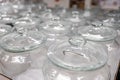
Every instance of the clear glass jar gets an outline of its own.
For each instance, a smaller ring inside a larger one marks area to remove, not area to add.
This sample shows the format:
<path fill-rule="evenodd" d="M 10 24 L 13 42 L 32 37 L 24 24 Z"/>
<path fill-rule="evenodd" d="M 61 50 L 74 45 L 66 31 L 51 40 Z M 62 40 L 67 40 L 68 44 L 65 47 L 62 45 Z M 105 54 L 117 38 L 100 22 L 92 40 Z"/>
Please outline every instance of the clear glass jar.
<path fill-rule="evenodd" d="M 42 50 L 43 44 L 45 40 L 45 36 L 40 32 L 32 31 L 28 31 L 30 32 L 24 33 L 14 32 L 4 36 L 5 37 L 2 37 L 0 41 L 0 45 L 2 50 L 0 57 L 0 59 L 2 66 L 1 65 L 2 69 L 3 74 L 4 74 L 9 77 L 11 78 L 14 77 L 19 74 L 23 72 L 30 67 L 31 61 L 31 56 L 29 55 L 38 53 L 42 55 L 43 55 Z"/>
<path fill-rule="evenodd" d="M 69 41 L 63 41 L 65 42 L 55 44 L 50 47 L 47 54 L 48 59 L 45 62 L 43 68 L 44 80 L 97 80 L 95 79 L 104 80 L 109 80 L 110 76 L 109 73 L 109 69 L 107 65 L 106 66 L 107 60 L 107 54 L 103 47 L 102 46 L 92 42 L 86 42 L 83 38 L 79 36 L 76 36 L 71 38 L 70 37 Z"/>
<path fill-rule="evenodd" d="M 89 41 L 96 42 L 97 44 L 101 44 L 107 47 L 108 53 L 108 64 L 111 68 L 111 73 L 112 71 L 112 70 L 116 70 L 116 68 L 115 68 L 119 60 L 116 60 L 116 58 L 119 54 L 119 50 L 120 46 L 116 40 L 117 36 L 118 36 L 117 31 L 111 28 L 107 27 L 100 25 L 102 26 L 96 26 L 91 25 L 84 27 L 84 29 L 80 30 L 82 28 L 78 29 L 78 34 L 83 36 L 83 37 Z M 113 66 L 113 62 L 116 61 L 116 62 Z M 113 75 L 114 75 L 116 74 L 110 73 Z"/>
<path fill-rule="evenodd" d="M 71 9 L 63 9 L 64 13 L 62 16 L 64 16 L 62 18 L 73 23 L 77 23 L 81 22 L 81 18 L 83 21 L 83 14 L 82 16 L 83 12 L 83 11 L 76 8 L 76 6 Z"/>
<path fill-rule="evenodd" d="M 25 8 L 25 3 L 24 5 L 25 1 L 26 0 L 11 0 L 10 2 L 12 3 L 12 7 L 13 7 L 15 13 L 19 13 L 20 12 Z"/>
<path fill-rule="evenodd" d="M 119 42 L 120 38 L 120 24 L 119 26 L 120 22 L 120 14 L 116 11 L 114 12 L 113 10 L 112 14 L 110 11 L 107 15 L 106 13 L 105 17 L 101 20 L 103 21 L 103 25 L 114 29 L 117 30 L 118 34 L 118 37 L 116 39 L 119 43 L 120 41 Z"/>
<path fill-rule="evenodd" d="M 44 9 L 44 10 L 40 12 L 39 18 L 41 19 L 43 23 L 50 20 L 55 17 L 57 17 L 59 16 L 55 14 L 57 13 L 54 13 L 52 9 L 48 8 Z"/>
<path fill-rule="evenodd" d="M 5 2 L 2 2 L 0 5 L 0 22 L 2 23 L 9 24 L 12 23 L 10 24 L 14 23 L 14 22 L 18 16 L 14 11 L 12 4 L 9 0 Z"/>
<path fill-rule="evenodd" d="M 33 17 L 29 14 L 28 14 L 24 16 L 22 16 L 22 17 L 17 19 L 14 24 L 14 26 L 16 30 L 25 32 L 30 31 L 38 31 L 39 24 L 41 23 L 40 19 Z"/>
<path fill-rule="evenodd" d="M 52 9 L 53 13 L 54 13 L 60 17 L 63 18 L 68 14 L 69 14 L 69 12 L 67 8 L 59 7 L 61 6 L 56 5 L 55 8 Z"/>
<path fill-rule="evenodd" d="M 70 31 L 71 26 L 69 25 L 72 24 L 63 20 L 58 17 L 54 17 L 56 16 L 53 17 L 49 20 L 45 22 L 40 25 L 40 30 L 46 35 L 47 39 L 47 41 L 46 45 L 48 46 L 52 45 L 50 44 L 57 41 L 59 41 L 57 42 L 65 40 L 69 37 L 67 37 Z"/>

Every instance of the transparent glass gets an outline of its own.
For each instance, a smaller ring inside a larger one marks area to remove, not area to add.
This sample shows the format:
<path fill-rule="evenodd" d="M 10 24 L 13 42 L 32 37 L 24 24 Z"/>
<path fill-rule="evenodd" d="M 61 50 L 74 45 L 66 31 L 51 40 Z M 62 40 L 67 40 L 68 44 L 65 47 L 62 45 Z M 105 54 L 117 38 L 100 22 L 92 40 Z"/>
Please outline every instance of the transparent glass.
<path fill-rule="evenodd" d="M 51 45 L 52 42 L 57 41 L 59 42 L 60 41 L 66 40 L 70 30 L 70 26 L 71 27 L 69 22 L 67 22 L 63 20 L 59 17 L 53 16 L 55 17 L 53 17 L 49 20 L 41 24 L 40 25 L 39 30 L 40 30 L 46 35 L 47 39 L 47 43 L 46 44 L 47 46 Z"/>
<path fill-rule="evenodd" d="M 64 8 L 56 5 L 55 8 L 52 9 L 53 13 L 54 13 L 60 17 L 62 18 L 66 17 L 64 16 L 67 15 L 67 13 L 69 13 L 67 8 Z"/>
<path fill-rule="evenodd" d="M 25 7 L 25 0 L 11 0 L 12 6 L 14 10 L 15 13 L 18 13 L 22 11 Z"/>
<path fill-rule="evenodd" d="M 27 70 L 25 69 L 28 69 L 30 67 L 31 59 L 30 54 L 28 53 L 20 53 L 22 54 L 8 52 L 6 51 L 2 51 L 1 56 L 0 54 L 1 59 L 0 59 L 2 66 L 1 65 L 2 72 L 3 74 L 11 78 L 16 77 L 14 76 L 18 75 L 23 72 Z"/>
<path fill-rule="evenodd" d="M 39 54 L 43 55 L 42 51 L 41 51 L 44 44 L 45 38 L 45 36 L 40 32 L 32 31 L 28 31 L 30 32 L 24 33 L 15 32 L 5 35 L 5 36 L 1 38 L 0 42 L 2 51 L 1 50 L 0 60 L 2 64 L 2 70 L 3 74 L 4 74 L 9 77 L 12 78 L 19 74 L 23 72 L 30 67 L 31 61 L 31 56 L 29 55 L 34 54 Z"/>
<path fill-rule="evenodd" d="M 51 46 L 48 51 L 47 56 L 48 58 L 45 62 L 43 68 L 44 79 L 47 80 L 57 80 L 61 79 L 66 80 L 79 80 L 81 79 L 86 80 L 90 80 L 88 79 L 94 80 L 99 77 L 102 77 L 98 79 L 102 80 L 105 79 L 105 80 L 109 80 L 110 79 L 109 68 L 106 64 L 107 62 L 107 54 L 104 48 L 100 45 L 94 43 L 88 42 L 83 38 L 79 36 L 75 36 L 75 37 L 70 38 L 68 42 L 66 41 L 58 44 L 58 43 Z"/>
<path fill-rule="evenodd" d="M 7 1 L 3 0 L 3 2 L 0 3 L 0 22 L 2 22 L 2 23 L 14 23 L 15 19 L 18 17 L 17 14 L 14 11 L 12 4 L 9 0 L 6 0 Z M 4 1 L 5 1 L 5 2 Z"/>
<path fill-rule="evenodd" d="M 34 31 L 38 31 L 39 24 L 41 23 L 40 19 L 30 16 L 32 15 L 27 14 L 27 15 L 17 19 L 16 20 L 14 24 L 15 29 L 19 32 L 19 31 L 23 32 Z"/>
<path fill-rule="evenodd" d="M 101 68 L 96 70 L 86 71 L 75 71 L 67 70 L 63 68 L 58 67 L 52 63 L 48 60 L 45 62 L 45 64 L 43 68 L 44 80 L 98 80 L 96 79 L 101 80 L 110 80 L 109 67 L 108 65 L 105 66 Z"/>
<path fill-rule="evenodd" d="M 43 20 L 41 21 L 45 22 L 52 19 L 52 18 L 57 17 L 59 17 L 54 13 L 53 13 L 52 9 L 48 8 L 45 8 L 42 12 L 41 10 L 39 17 Z"/>
<path fill-rule="evenodd" d="M 91 27 L 91 25 L 88 26 L 82 30 L 79 30 L 82 28 L 78 29 L 79 36 L 80 35 L 81 35 L 87 39 L 89 41 L 90 41 L 94 42 L 98 44 L 102 44 L 102 45 L 107 47 L 108 55 L 108 64 L 111 68 L 111 73 L 114 68 L 115 70 L 115 67 L 113 65 L 113 61 L 116 61 L 116 56 L 120 55 L 119 54 L 119 50 L 120 46 L 116 39 L 118 36 L 118 35 L 116 30 L 112 28 L 110 28 L 106 26 L 101 25 L 101 23 L 99 24 L 95 24 L 94 22 L 94 26 Z M 115 65 L 117 65 L 116 63 Z"/>

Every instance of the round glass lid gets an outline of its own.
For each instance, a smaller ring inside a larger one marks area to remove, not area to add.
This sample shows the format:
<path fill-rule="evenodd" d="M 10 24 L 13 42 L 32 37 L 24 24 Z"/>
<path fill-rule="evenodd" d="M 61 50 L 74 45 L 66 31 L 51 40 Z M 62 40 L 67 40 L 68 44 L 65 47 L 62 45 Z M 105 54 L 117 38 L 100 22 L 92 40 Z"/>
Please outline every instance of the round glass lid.
<path fill-rule="evenodd" d="M 95 23 L 93 27 L 93 25 L 84 26 L 84 27 L 81 31 L 81 27 L 80 30 L 78 27 L 78 32 L 77 30 L 78 35 L 82 35 L 85 39 L 93 41 L 99 41 L 97 42 L 101 41 L 105 41 L 114 40 L 117 36 L 117 31 L 111 28 L 102 26 L 96 26 Z M 98 24 L 97 23 L 97 25 L 98 25 Z"/>
<path fill-rule="evenodd" d="M 18 17 L 16 14 L 1 14 L 0 12 L 0 22 L 7 23 L 14 23 L 15 21 Z"/>
<path fill-rule="evenodd" d="M 26 16 L 22 16 L 22 17 L 17 19 L 15 23 L 15 25 L 19 24 L 17 25 L 24 24 L 34 24 L 38 23 L 39 24 L 40 23 L 40 19 L 33 17 L 28 14 Z"/>
<path fill-rule="evenodd" d="M 79 11 L 71 11 L 73 12 L 68 12 L 70 13 L 65 16 L 65 20 L 69 21 L 73 23 L 80 23 L 80 24 L 85 22 L 85 20 L 82 15 L 81 16 Z"/>
<path fill-rule="evenodd" d="M 17 17 L 17 14 L 15 13 L 11 3 L 9 1 L 5 3 L 1 3 L 0 6 L 0 21 L 6 23 L 13 23 Z"/>
<path fill-rule="evenodd" d="M 29 31 L 38 31 L 38 25 L 40 24 L 40 20 L 38 19 L 27 16 L 25 17 L 24 17 L 17 19 L 14 25 L 17 30 L 18 28 L 18 30 L 23 28 L 24 29 L 28 30 Z"/>
<path fill-rule="evenodd" d="M 40 13 L 39 17 L 43 20 L 42 21 L 46 22 L 46 20 L 48 20 L 53 19 L 51 18 L 58 16 L 54 13 L 53 13 L 52 9 L 47 8 L 41 12 Z"/>
<path fill-rule="evenodd" d="M 106 52 L 101 45 L 96 44 L 91 42 L 87 42 L 81 37 L 80 36 L 78 37 L 75 36 L 75 37 L 70 38 L 69 41 L 61 42 L 63 43 L 55 44 L 53 45 L 49 48 L 48 53 L 47 55 L 49 60 L 53 63 L 60 67 L 71 70 L 83 70 L 83 71 L 87 70 L 91 70 L 99 68 L 106 64 L 107 60 L 107 54 Z"/>
<path fill-rule="evenodd" d="M 1 37 L 7 34 L 8 32 L 9 34 L 12 30 L 12 27 L 8 25 L 2 24 L 0 24 L 0 37 Z"/>
<path fill-rule="evenodd" d="M 18 52 L 16 53 L 22 52 L 29 51 L 39 47 L 45 40 L 45 36 L 40 32 L 30 31 L 28 33 L 24 34 L 16 33 L 16 32 L 8 34 L 9 35 L 6 35 L 3 37 L 2 38 L 0 41 L 1 46 L 4 50 L 15 53 Z"/>
<path fill-rule="evenodd" d="M 46 22 L 41 24 L 41 27 L 44 33 L 48 35 L 55 36 L 64 35 L 68 33 L 70 27 L 70 23 L 60 19 L 59 17 L 53 17 L 52 19 Z"/>

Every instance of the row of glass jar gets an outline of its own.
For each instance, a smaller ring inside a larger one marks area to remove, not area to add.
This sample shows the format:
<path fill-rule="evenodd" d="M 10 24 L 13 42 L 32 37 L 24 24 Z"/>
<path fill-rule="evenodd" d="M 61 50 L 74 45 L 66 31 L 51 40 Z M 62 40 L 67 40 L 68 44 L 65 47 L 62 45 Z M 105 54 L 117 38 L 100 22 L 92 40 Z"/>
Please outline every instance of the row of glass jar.
<path fill-rule="evenodd" d="M 110 26 L 113 27 L 117 27 L 117 30 L 119 29 L 119 20 L 114 16 L 110 16 L 106 18 L 103 14 L 98 16 L 93 16 L 83 17 L 82 13 L 83 12 L 76 9 L 68 10 L 59 8 L 55 9 L 51 10 L 53 9 L 45 8 L 47 9 L 42 10 L 40 15 L 36 17 L 36 15 L 33 16 L 33 13 L 29 12 L 30 11 L 20 12 L 26 14 L 16 19 L 11 23 L 14 25 L 14 29 L 9 26 L 4 24 L 3 23 L 1 18 L 1 32 L 2 36 L 0 41 L 1 49 L 1 58 L 2 70 L 5 75 L 12 77 L 21 73 L 27 69 L 28 69 L 31 63 L 31 58 L 30 54 L 40 54 L 40 56 L 46 56 L 46 53 L 48 58 L 43 64 L 39 63 L 43 66 L 43 73 L 45 76 L 45 80 L 57 80 L 61 79 L 68 80 L 90 80 L 88 79 L 95 80 L 99 79 L 102 80 L 109 80 L 110 76 L 109 75 L 109 68 L 107 64 L 111 65 L 109 61 L 112 58 L 108 55 L 113 53 L 114 51 L 116 55 L 119 47 L 119 45 L 116 39 L 118 35 L 116 29 L 115 31 L 116 28 L 109 28 Z M 45 54 L 43 50 L 47 50 Z M 110 24 L 111 22 L 111 25 L 107 25 Z M 3 22 L 6 23 L 6 21 Z M 7 34 L 5 33 L 8 32 Z M 108 57 L 108 62 L 107 60 Z"/>

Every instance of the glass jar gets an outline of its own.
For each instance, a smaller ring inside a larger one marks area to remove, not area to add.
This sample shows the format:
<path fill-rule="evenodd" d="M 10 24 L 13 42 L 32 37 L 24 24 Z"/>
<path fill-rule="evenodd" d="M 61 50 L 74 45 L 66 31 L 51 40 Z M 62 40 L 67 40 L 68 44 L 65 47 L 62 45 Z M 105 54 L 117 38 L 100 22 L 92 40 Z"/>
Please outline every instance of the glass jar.
<path fill-rule="evenodd" d="M 84 27 L 84 29 L 80 30 L 82 28 L 78 29 L 78 34 L 83 36 L 83 37 L 89 41 L 96 42 L 97 44 L 101 44 L 107 47 L 108 53 L 108 64 L 111 68 L 111 73 L 112 71 L 112 70 L 116 70 L 116 68 L 115 68 L 119 60 L 116 60 L 119 58 L 117 57 L 119 54 L 119 50 L 120 46 L 116 40 L 117 36 L 118 36 L 117 31 L 111 28 L 107 27 L 100 25 L 102 26 L 96 26 L 91 25 Z M 113 66 L 113 62 L 116 61 L 116 62 Z M 116 75 L 114 74 L 112 73 L 112 75 Z"/>
<path fill-rule="evenodd" d="M 70 35 L 68 36 L 76 35 L 76 31 L 74 34 L 74 29 L 75 31 L 78 27 L 79 26 L 85 25 L 86 23 L 86 22 L 82 14 L 83 14 L 82 11 L 78 10 L 76 7 L 71 9 L 70 10 L 66 9 L 59 10 L 61 11 L 61 15 L 60 18 L 61 18 L 67 22 L 71 23 L 68 25 L 71 25 L 71 32 L 69 33 Z"/>
<path fill-rule="evenodd" d="M 14 23 L 14 22 L 18 16 L 14 11 L 13 6 L 12 8 L 12 4 L 9 0 L 5 2 L 2 2 L 0 5 L 0 21 L 1 23 L 10 24 Z"/>
<path fill-rule="evenodd" d="M 57 13 L 54 13 L 52 9 L 48 8 L 44 9 L 44 10 L 40 12 L 39 18 L 41 19 L 43 23 L 50 20 L 54 17 L 58 17 L 59 16 L 55 14 Z"/>
<path fill-rule="evenodd" d="M 24 33 L 14 32 L 4 36 L 0 41 L 0 45 L 2 49 L 1 56 L 0 54 L 0 59 L 2 66 L 1 65 L 2 69 L 3 74 L 4 74 L 9 77 L 11 78 L 14 77 L 19 74 L 23 72 L 30 67 L 31 61 L 31 56 L 29 55 L 38 53 L 42 55 L 43 55 L 42 50 L 43 44 L 45 40 L 45 36 L 40 32 L 32 31 L 28 31 L 30 32 Z"/>
<path fill-rule="evenodd" d="M 62 18 L 73 23 L 77 23 L 76 24 L 82 21 L 81 20 L 81 19 L 84 20 L 82 13 L 83 15 L 83 11 L 81 11 L 76 8 L 73 8 L 69 10 L 65 9 L 65 11 L 63 8 L 64 14 Z"/>
<path fill-rule="evenodd" d="M 103 25 L 114 29 L 117 30 L 118 34 L 118 37 L 116 39 L 119 43 L 120 41 L 119 42 L 120 38 L 120 24 L 119 26 L 120 22 L 120 13 L 119 15 L 116 13 L 110 13 L 110 11 L 107 15 L 106 13 L 106 17 L 102 19 L 103 23 Z"/>
<path fill-rule="evenodd" d="M 53 17 L 49 20 L 41 24 L 40 25 L 40 30 L 45 34 L 47 38 L 47 42 L 46 45 L 48 46 L 52 44 L 54 42 L 59 41 L 57 42 L 65 40 L 69 37 L 67 37 L 70 31 L 71 26 L 69 25 L 72 24 L 63 20 L 58 17 L 54 17 L 56 16 Z"/>
<path fill-rule="evenodd" d="M 11 1 L 12 5 L 13 8 L 15 13 L 19 13 L 21 11 L 25 8 L 25 3 L 24 5 L 25 1 L 26 0 L 13 0 Z"/>
<path fill-rule="evenodd" d="M 25 32 L 30 31 L 38 31 L 39 24 L 41 23 L 40 19 L 33 17 L 29 14 L 28 14 L 24 16 L 22 16 L 22 17 L 17 19 L 14 24 L 14 26 L 16 30 Z"/>
<path fill-rule="evenodd" d="M 106 66 L 107 60 L 107 55 L 106 51 L 102 48 L 102 46 L 92 42 L 86 42 L 82 37 L 78 36 L 75 36 L 71 38 L 70 37 L 69 41 L 63 41 L 65 42 L 55 44 L 50 47 L 47 54 L 48 59 L 45 62 L 43 68 L 44 80 L 97 80 L 95 79 L 104 80 L 109 80 L 110 76 L 109 75 L 109 69 L 107 65 Z"/>
<path fill-rule="evenodd" d="M 56 5 L 55 8 L 52 9 L 53 13 L 54 13 L 60 17 L 63 18 L 68 14 L 69 14 L 69 12 L 67 8 L 59 7 L 61 6 Z"/>

